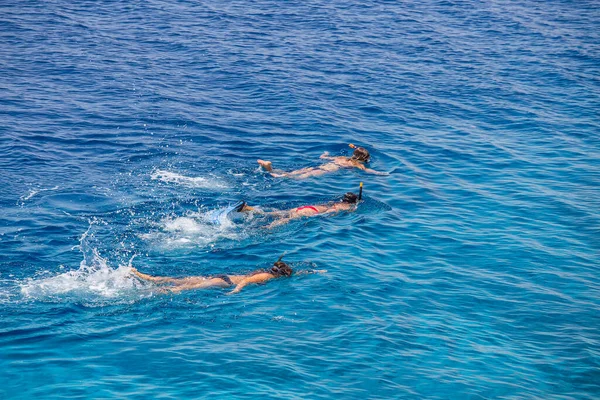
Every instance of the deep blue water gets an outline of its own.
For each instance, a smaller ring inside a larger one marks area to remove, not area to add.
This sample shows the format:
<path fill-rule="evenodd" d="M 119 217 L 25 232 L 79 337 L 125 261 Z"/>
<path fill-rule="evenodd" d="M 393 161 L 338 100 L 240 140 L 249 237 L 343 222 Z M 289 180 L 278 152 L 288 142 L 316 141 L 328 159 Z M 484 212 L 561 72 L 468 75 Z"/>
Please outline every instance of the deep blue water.
<path fill-rule="evenodd" d="M 473 398 L 595 399 L 600 395 L 600 10 L 596 1 L 268 1 L 192 1 L 73 2 L 57 1 L 0 4 L 0 398 Z M 129 264 L 147 273 L 177 276 L 244 272 L 267 267 L 283 252 L 294 267 L 327 269 L 327 274 L 298 276 L 248 288 L 233 297 L 220 289 L 165 295 L 129 276 Z M 206 222 L 206 215 L 242 197 L 252 204 L 282 208 L 333 200 L 364 181 L 366 198 L 357 212 L 301 220 L 271 231 L 260 230 L 261 218 L 238 220 L 216 227 Z M 348 170 L 304 181 L 274 179 L 257 170 L 256 158 L 270 159 L 283 170 L 319 164 L 320 153 L 349 154 L 349 142 L 367 147 L 372 153 L 371 167 L 390 175 L 376 176 Z"/>

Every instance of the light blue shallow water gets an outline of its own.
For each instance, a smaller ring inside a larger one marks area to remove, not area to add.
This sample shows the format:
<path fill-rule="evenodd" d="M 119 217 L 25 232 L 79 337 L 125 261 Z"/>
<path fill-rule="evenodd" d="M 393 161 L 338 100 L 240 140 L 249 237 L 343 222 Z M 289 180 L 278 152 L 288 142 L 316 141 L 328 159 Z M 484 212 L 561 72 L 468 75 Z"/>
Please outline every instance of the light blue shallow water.
<path fill-rule="evenodd" d="M 68 2 L 60 1 L 0 4 L 0 398 L 8 398 L 493 398 L 594 399 L 600 395 L 600 252 L 600 12 L 596 1 L 530 1 L 280 2 L 261 0 L 254 2 Z M 293 267 L 328 269 L 325 275 L 298 276 L 248 288 L 234 297 L 219 289 L 164 296 L 128 275 L 130 264 L 147 273 L 177 276 L 245 272 L 269 266 L 284 251 Z M 205 221 L 208 214 L 241 198 L 262 206 L 289 207 L 331 200 L 356 187 L 364 180 L 366 200 L 355 213 L 298 221 L 272 231 L 261 230 L 262 219 L 239 220 L 216 227 Z M 350 141 L 372 150 L 371 168 L 390 173 L 381 177 L 349 170 L 306 181 L 276 180 L 258 171 L 256 158 L 267 158 L 285 170 L 315 164 L 323 151 L 347 155 Z"/>

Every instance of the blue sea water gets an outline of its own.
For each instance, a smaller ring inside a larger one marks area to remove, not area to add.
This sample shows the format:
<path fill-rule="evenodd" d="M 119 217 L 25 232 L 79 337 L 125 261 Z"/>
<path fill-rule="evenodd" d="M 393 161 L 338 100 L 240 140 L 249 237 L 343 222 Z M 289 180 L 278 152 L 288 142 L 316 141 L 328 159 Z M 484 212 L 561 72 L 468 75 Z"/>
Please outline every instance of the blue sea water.
<path fill-rule="evenodd" d="M 596 399 L 600 393 L 600 8 L 595 1 L 274 1 L 52 1 L 3 2 L 0 6 L 0 398 L 219 398 Z M 153 285 L 131 278 L 130 266 L 151 274 L 178 276 L 242 273 L 269 266 L 282 252 L 295 269 L 327 269 L 327 274 L 297 276 L 247 288 L 232 297 L 220 289 L 161 295 Z M 357 212 L 300 220 L 273 230 L 260 229 L 265 221 L 255 216 L 212 225 L 209 215 L 241 198 L 258 206 L 282 208 L 331 201 L 364 181 L 366 197 Z M 371 168 L 389 173 L 383 177 L 347 170 L 303 181 L 272 178 L 259 170 L 255 159 L 264 157 L 283 170 L 318 165 L 321 152 L 349 154 L 348 142 L 364 146 L 372 152 Z"/>

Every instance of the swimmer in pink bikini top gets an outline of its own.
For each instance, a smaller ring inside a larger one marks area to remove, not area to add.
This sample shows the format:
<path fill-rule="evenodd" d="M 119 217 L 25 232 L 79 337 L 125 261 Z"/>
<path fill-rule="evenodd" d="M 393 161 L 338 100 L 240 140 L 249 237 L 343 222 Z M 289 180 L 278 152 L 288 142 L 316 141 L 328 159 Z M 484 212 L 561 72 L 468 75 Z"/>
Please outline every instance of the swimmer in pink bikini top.
<path fill-rule="evenodd" d="M 239 212 L 254 212 L 265 215 L 278 218 L 265 228 L 271 228 L 285 224 L 295 219 L 306 217 L 310 217 L 322 214 L 336 213 L 342 211 L 351 211 L 355 210 L 361 196 L 348 192 L 343 197 L 341 201 L 332 203 L 317 205 L 308 205 L 286 210 L 278 210 L 267 212 L 258 209 L 245 204 L 240 208 Z M 362 196 L 362 183 L 361 185 L 361 194 Z"/>
<path fill-rule="evenodd" d="M 323 153 L 319 158 L 331 161 L 316 167 L 308 167 L 293 171 L 287 172 L 274 169 L 271 161 L 261 160 L 257 161 L 260 166 L 272 176 L 277 178 L 284 177 L 288 177 L 298 179 L 303 179 L 311 177 L 318 176 L 337 171 L 343 168 L 351 169 L 356 168 L 366 172 L 378 175 L 388 175 L 385 173 L 379 172 L 366 167 L 366 163 L 370 161 L 370 154 L 365 148 L 356 146 L 353 144 L 348 145 L 354 149 L 353 155 L 350 157 L 337 156 L 339 157 L 331 157 L 328 152 Z"/>

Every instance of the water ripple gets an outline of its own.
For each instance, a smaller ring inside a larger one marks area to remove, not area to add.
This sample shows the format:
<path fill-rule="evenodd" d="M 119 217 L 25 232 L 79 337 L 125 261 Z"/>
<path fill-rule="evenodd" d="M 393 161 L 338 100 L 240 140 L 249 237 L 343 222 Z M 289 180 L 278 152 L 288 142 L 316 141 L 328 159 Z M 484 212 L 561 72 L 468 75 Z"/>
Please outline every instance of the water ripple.
<path fill-rule="evenodd" d="M 0 6 L 0 86 L 0 344 L 0 397 L 332 398 L 596 398 L 599 391 L 600 297 L 599 263 L 600 93 L 598 7 L 594 1 L 512 2 L 390 1 L 281 3 L 270 0 L 198 3 L 153 1 L 141 3 L 28 3 Z M 131 265 L 151 274 L 177 276 L 244 273 L 269 266 L 282 252 L 295 269 L 327 269 L 327 274 L 298 276 L 246 289 L 236 297 L 220 289 L 164 295 L 128 275 Z M 284 208 L 333 201 L 347 191 L 355 191 L 362 180 L 366 197 L 357 212 L 299 220 L 275 230 L 260 229 L 268 221 L 251 217 L 211 223 L 209 213 L 241 199 L 263 207 Z M 268 159 L 284 170 L 318 165 L 320 154 L 349 155 L 348 142 L 370 149 L 373 169 L 390 173 L 383 177 L 348 170 L 305 181 L 275 179 L 257 169 L 256 158 Z"/>

